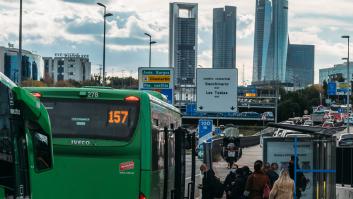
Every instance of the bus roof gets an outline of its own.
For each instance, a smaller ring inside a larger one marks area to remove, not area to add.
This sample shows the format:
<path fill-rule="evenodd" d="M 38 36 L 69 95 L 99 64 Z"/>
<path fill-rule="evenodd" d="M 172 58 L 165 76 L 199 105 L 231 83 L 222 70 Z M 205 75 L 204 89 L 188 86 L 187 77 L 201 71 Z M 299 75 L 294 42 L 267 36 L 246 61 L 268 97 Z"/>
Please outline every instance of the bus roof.
<path fill-rule="evenodd" d="M 84 87 L 80 88 L 74 87 L 26 87 L 27 90 L 33 93 L 39 93 L 41 97 L 60 98 L 82 98 L 86 97 L 88 99 L 101 99 L 110 100 L 108 99 L 124 100 L 125 97 L 131 96 L 135 96 L 141 99 L 145 97 L 151 101 L 155 103 L 159 104 L 176 112 L 180 113 L 179 109 L 169 104 L 162 99 L 161 98 L 162 95 L 158 95 L 154 92 L 148 91 L 133 90 L 113 89 L 107 89 L 107 87 Z M 98 92 L 98 96 L 94 95 Z"/>

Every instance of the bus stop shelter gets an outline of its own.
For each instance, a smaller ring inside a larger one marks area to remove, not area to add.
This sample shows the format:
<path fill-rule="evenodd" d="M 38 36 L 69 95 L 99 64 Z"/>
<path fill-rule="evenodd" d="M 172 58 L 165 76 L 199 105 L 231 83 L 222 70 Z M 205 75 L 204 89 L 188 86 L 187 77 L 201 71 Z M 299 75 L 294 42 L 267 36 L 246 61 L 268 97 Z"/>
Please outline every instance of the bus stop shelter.
<path fill-rule="evenodd" d="M 290 158 L 294 155 L 294 173 L 302 172 L 308 181 L 305 188 L 305 189 L 302 193 L 301 199 L 328 199 L 335 198 L 336 194 L 336 139 L 334 135 L 339 129 L 336 128 L 326 129 L 319 127 L 308 127 L 292 125 L 278 124 L 270 123 L 269 126 L 277 128 L 292 130 L 302 134 L 311 135 L 306 137 L 298 135 L 299 136 L 283 137 L 263 137 L 263 152 L 264 162 L 272 163 L 276 163 L 279 165 L 279 169 L 283 169 L 288 168 Z M 300 179 L 294 179 L 295 181 Z"/>

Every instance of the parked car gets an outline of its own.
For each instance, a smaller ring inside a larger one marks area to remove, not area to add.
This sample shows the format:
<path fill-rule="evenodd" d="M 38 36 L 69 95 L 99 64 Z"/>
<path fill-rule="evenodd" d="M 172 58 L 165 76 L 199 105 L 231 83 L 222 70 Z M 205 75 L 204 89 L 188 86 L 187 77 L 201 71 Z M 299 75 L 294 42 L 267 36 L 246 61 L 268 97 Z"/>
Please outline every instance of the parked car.
<path fill-rule="evenodd" d="M 321 126 L 324 128 L 330 128 L 334 127 L 334 123 L 331 121 L 325 121 L 323 125 Z"/>
<path fill-rule="evenodd" d="M 311 120 L 306 120 L 303 125 L 304 126 L 313 126 L 313 121 Z"/>
<path fill-rule="evenodd" d="M 295 124 L 294 121 L 286 120 L 288 121 L 283 121 L 279 123 L 281 124 L 287 124 L 294 125 Z"/>
<path fill-rule="evenodd" d="M 347 124 L 348 121 L 349 124 L 353 124 L 353 117 L 349 117 L 348 120 L 346 117 L 344 120 L 344 124 Z"/>
<path fill-rule="evenodd" d="M 339 146 L 353 146 L 353 134 L 342 134 L 339 139 L 338 142 Z"/>

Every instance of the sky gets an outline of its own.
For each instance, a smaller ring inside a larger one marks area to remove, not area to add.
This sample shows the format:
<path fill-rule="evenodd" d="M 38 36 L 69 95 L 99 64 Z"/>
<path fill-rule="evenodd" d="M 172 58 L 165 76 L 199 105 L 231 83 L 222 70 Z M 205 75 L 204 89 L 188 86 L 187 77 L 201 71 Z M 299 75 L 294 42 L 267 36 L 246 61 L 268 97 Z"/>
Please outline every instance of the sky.
<path fill-rule="evenodd" d="M 103 10 L 95 0 L 23 0 L 23 49 L 30 50 L 40 55 L 53 57 L 55 53 L 71 53 L 88 54 L 92 63 L 92 73 L 98 73 L 99 66 L 102 62 L 103 20 L 102 14 Z M 169 2 L 179 2 L 166 0 L 101 0 L 107 7 L 107 11 L 114 15 L 107 19 L 106 58 L 106 70 L 109 75 L 137 76 L 137 68 L 148 66 L 149 41 L 144 32 L 150 33 L 157 43 L 152 48 L 152 67 L 168 67 L 169 8 Z M 341 35 L 353 35 L 353 0 L 289 0 L 289 34 L 290 42 L 294 44 L 315 44 L 315 83 L 318 83 L 318 77 L 319 69 L 333 66 L 333 64 L 342 63 L 341 57 L 347 57 L 347 40 L 342 39 Z M 198 47 L 198 64 L 204 67 L 212 67 L 212 8 L 228 6 L 237 6 L 237 54 L 236 59 L 239 75 L 239 82 L 251 83 L 255 13 L 255 0 L 184 0 L 183 2 L 198 3 L 199 8 Z M 0 0 L 0 46 L 7 46 L 10 42 L 18 48 L 19 0 Z"/>

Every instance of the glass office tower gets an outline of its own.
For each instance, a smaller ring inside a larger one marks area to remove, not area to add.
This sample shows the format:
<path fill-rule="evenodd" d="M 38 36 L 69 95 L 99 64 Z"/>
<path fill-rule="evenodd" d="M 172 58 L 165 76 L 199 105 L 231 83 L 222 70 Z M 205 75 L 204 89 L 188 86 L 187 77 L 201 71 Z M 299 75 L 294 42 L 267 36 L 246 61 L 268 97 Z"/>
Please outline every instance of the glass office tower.
<path fill-rule="evenodd" d="M 236 68 L 236 15 L 237 17 L 236 11 L 236 7 L 232 6 L 225 6 L 225 8 L 217 8 L 213 9 L 213 64 L 213 68 Z"/>

